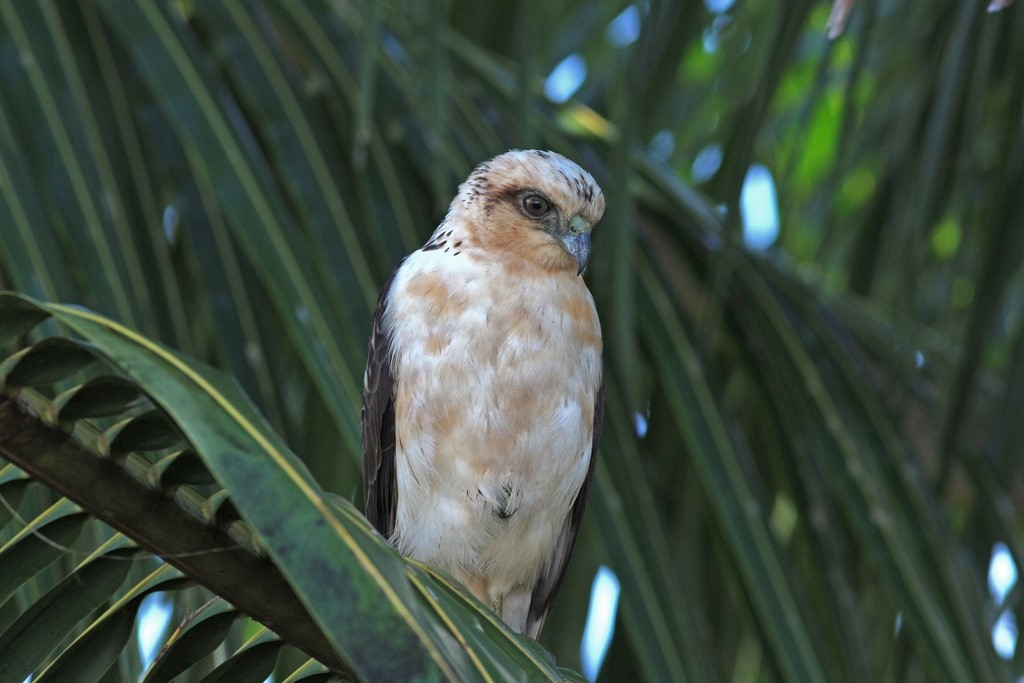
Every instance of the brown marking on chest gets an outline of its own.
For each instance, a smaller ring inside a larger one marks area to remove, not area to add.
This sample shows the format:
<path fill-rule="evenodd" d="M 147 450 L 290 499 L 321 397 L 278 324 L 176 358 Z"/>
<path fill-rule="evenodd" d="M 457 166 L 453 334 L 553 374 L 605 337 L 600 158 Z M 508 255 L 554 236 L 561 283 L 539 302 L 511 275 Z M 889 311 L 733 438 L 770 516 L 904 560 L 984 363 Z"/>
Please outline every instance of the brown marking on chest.
<path fill-rule="evenodd" d="M 459 315 L 466 307 L 468 303 L 465 293 L 451 287 L 445 277 L 440 272 L 430 272 L 416 274 L 407 283 L 405 292 L 410 301 L 416 301 L 416 307 L 422 313 L 430 318 L 438 317 L 442 312 L 452 315 Z M 439 338 L 436 343 L 444 342 L 443 338 Z"/>
<path fill-rule="evenodd" d="M 438 450 L 439 445 L 445 443 L 450 436 L 460 431 L 465 419 L 464 408 L 450 402 L 436 400 L 420 406 L 419 416 L 422 428 L 430 434 L 435 450 Z"/>
<path fill-rule="evenodd" d="M 529 308 L 521 302 L 516 302 L 502 317 L 502 326 L 507 343 L 520 342 L 526 342 L 537 338 L 543 334 L 543 321 Z"/>
<path fill-rule="evenodd" d="M 429 355 L 436 356 L 441 355 L 448 347 L 451 343 L 453 339 L 453 333 L 450 327 L 446 326 L 442 327 L 438 326 L 434 326 L 427 335 L 423 345 L 423 351 Z"/>
<path fill-rule="evenodd" d="M 564 312 L 570 322 L 570 328 L 578 335 L 577 343 L 582 346 L 595 348 L 600 351 L 602 347 L 600 328 L 595 308 L 581 285 L 577 290 L 565 296 L 562 303 Z"/>

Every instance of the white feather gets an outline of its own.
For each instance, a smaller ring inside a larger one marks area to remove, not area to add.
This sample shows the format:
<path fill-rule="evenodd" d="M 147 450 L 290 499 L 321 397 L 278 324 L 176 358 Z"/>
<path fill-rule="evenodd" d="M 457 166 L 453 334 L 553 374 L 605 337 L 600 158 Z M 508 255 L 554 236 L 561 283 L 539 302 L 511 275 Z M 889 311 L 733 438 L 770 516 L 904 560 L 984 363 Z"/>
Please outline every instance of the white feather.
<path fill-rule="evenodd" d="M 576 291 L 566 291 L 565 283 L 552 278 L 519 278 L 513 292 L 501 269 L 468 253 L 415 251 L 397 272 L 388 300 L 386 328 L 390 330 L 399 395 L 396 403 L 398 507 L 393 540 L 402 553 L 441 567 L 468 583 L 472 576 L 487 576 L 490 594 L 499 599 L 534 583 L 552 554 L 563 523 L 586 476 L 592 442 L 594 399 L 601 375 L 600 347 L 581 345 L 571 335 L 574 322 L 566 319 L 565 296 L 590 296 L 580 279 Z M 504 488 L 511 489 L 508 504 L 515 512 L 505 520 L 494 513 Z M 423 282 L 432 282 L 445 292 L 442 302 L 423 297 Z M 436 337 L 449 341 L 440 353 L 427 352 Z M 444 430 L 438 429 L 438 416 L 450 415 Z M 531 397 L 532 405 L 520 405 L 524 397 Z"/>

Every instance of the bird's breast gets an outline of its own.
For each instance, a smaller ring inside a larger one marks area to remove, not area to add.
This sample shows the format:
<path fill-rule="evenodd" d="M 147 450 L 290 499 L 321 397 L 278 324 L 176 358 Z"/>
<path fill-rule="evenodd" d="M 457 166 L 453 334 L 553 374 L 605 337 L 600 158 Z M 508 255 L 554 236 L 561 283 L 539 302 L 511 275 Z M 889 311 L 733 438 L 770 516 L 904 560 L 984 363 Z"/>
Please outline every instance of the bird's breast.
<path fill-rule="evenodd" d="M 497 561 L 496 542 L 529 556 L 549 551 L 586 475 L 593 435 L 594 401 L 601 379 L 601 333 L 593 301 L 580 277 L 507 277 L 498 269 L 470 258 L 419 251 L 409 258 L 397 275 L 388 300 L 388 325 L 394 354 L 396 435 L 399 496 L 396 541 L 406 554 L 444 566 L 458 575 L 460 566 L 481 568 Z"/>

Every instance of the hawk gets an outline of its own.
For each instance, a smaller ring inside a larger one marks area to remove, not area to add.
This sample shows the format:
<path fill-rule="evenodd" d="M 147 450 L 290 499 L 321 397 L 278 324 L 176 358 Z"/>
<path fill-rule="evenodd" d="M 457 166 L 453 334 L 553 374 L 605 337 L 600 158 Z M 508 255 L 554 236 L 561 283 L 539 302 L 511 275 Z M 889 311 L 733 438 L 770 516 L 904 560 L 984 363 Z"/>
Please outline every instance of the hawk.
<path fill-rule="evenodd" d="M 402 260 L 382 290 L 373 323 L 364 382 L 362 417 L 365 510 L 367 518 L 402 554 L 448 571 L 517 632 L 538 638 L 574 546 L 593 473 L 604 402 L 601 330 L 594 303 L 582 277 L 591 249 L 590 232 L 604 212 L 604 196 L 590 174 L 565 157 L 549 151 L 513 150 L 480 164 L 461 186 L 445 217 L 425 245 Z"/>

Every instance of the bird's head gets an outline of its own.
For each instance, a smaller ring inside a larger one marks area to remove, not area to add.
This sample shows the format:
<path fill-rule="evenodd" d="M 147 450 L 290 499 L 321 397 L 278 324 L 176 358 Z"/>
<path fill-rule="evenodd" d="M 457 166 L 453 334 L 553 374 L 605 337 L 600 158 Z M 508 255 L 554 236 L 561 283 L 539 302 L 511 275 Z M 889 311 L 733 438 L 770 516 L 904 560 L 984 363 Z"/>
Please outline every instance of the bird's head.
<path fill-rule="evenodd" d="M 470 240 L 491 252 L 503 255 L 513 264 L 532 264 L 549 271 L 574 271 L 577 275 L 582 273 L 589 259 L 591 230 L 602 217 L 605 206 L 603 193 L 589 173 L 570 160 L 554 152 L 535 150 L 513 150 L 480 164 L 460 187 L 449 213 L 449 221 L 464 224 Z"/>

